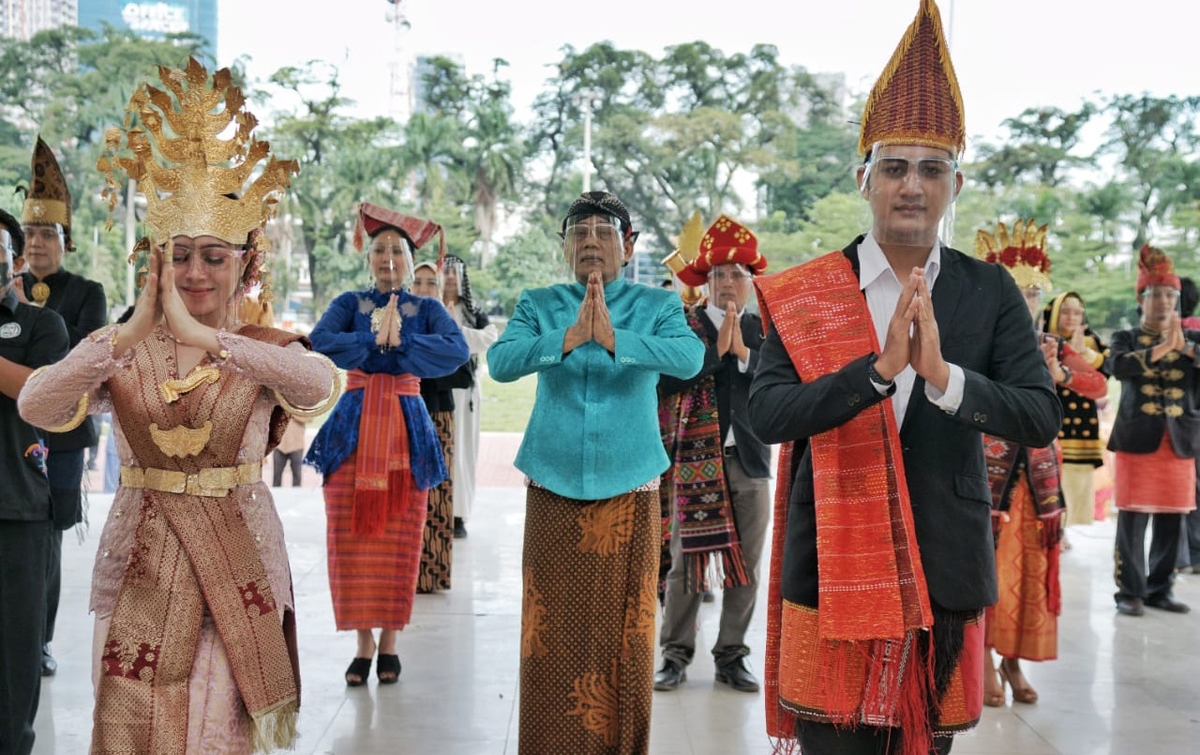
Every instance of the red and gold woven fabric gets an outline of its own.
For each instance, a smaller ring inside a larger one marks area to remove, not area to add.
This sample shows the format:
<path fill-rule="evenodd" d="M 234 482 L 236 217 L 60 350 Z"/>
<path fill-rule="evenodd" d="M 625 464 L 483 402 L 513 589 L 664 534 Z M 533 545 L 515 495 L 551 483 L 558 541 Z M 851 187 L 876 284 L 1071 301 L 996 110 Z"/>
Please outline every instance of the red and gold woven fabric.
<path fill-rule="evenodd" d="M 347 391 L 363 389 L 363 399 L 355 466 L 353 528 L 354 533 L 370 537 L 382 535 L 388 519 L 406 505 L 410 497 L 409 490 L 415 486 L 410 472 L 409 443 L 405 421 L 398 396 L 420 396 L 420 380 L 411 374 L 367 373 L 353 369 L 347 376 Z"/>

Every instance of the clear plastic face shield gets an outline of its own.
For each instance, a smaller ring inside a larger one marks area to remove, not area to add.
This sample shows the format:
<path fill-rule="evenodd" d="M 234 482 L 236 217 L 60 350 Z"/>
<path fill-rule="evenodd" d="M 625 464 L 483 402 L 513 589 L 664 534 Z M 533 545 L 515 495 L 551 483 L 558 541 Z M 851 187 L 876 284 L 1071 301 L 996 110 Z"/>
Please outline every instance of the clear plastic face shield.
<path fill-rule="evenodd" d="M 398 291 L 402 288 L 411 288 L 413 280 L 413 258 L 410 244 L 397 230 L 386 229 L 372 238 L 367 254 L 369 267 L 375 280 L 376 288 L 382 292 Z"/>
<path fill-rule="evenodd" d="M 462 262 L 457 260 L 447 260 L 443 266 L 441 283 L 442 285 L 442 296 L 447 301 L 455 301 L 461 298 L 461 282 L 464 270 L 464 266 Z"/>
<path fill-rule="evenodd" d="M 872 214 L 872 233 L 882 246 L 932 248 L 938 237 L 949 245 L 954 221 L 954 203 L 963 180 L 956 161 L 948 150 L 932 147 L 875 143 L 871 150 L 869 160 L 859 169 L 858 182 L 860 192 L 869 202 Z"/>
<path fill-rule="evenodd" d="M 0 296 L 7 294 L 15 274 L 15 252 L 13 248 L 13 241 L 11 233 L 6 228 L 0 227 Z"/>
<path fill-rule="evenodd" d="M 605 285 L 617 278 L 626 259 L 626 250 L 619 219 L 614 216 L 594 215 L 569 220 L 563 233 L 564 257 L 577 282 L 586 284 L 591 273 L 600 272 Z"/>
<path fill-rule="evenodd" d="M 1022 292 L 1028 310 L 1037 329 L 1041 330 L 1043 322 L 1042 314 L 1044 307 L 1044 292 L 1041 286 L 1035 285 L 1023 287 Z"/>
<path fill-rule="evenodd" d="M 1065 297 L 1059 307 L 1057 323 L 1054 324 L 1057 334 L 1069 339 L 1077 332 L 1086 329 L 1086 313 L 1085 308 L 1081 300 L 1075 296 L 1071 295 Z"/>
<path fill-rule="evenodd" d="M 26 240 L 26 253 L 27 263 L 33 272 L 40 276 L 55 272 L 61 267 L 65 249 L 65 235 L 62 225 L 55 223 L 50 224 L 29 224 L 22 227 Z"/>
<path fill-rule="evenodd" d="M 1139 305 L 1142 311 L 1142 325 L 1164 333 L 1169 327 L 1172 315 L 1179 312 L 1180 290 L 1167 285 L 1154 285 L 1146 287 L 1139 296 Z"/>
<path fill-rule="evenodd" d="M 752 295 L 752 276 L 745 266 L 738 264 L 722 264 L 714 267 L 707 275 L 707 286 L 710 305 L 726 310 L 732 302 L 736 312 L 742 312 Z"/>
<path fill-rule="evenodd" d="M 242 273 L 247 249 L 213 236 L 177 236 L 168 240 L 163 252 L 163 261 L 172 265 L 176 287 L 180 292 L 190 313 L 200 321 L 226 328 L 235 328 L 241 325 Z"/>
<path fill-rule="evenodd" d="M 435 265 L 429 262 L 423 262 L 415 266 L 410 290 L 416 296 L 433 298 L 440 300 L 441 296 L 442 282 Z"/>

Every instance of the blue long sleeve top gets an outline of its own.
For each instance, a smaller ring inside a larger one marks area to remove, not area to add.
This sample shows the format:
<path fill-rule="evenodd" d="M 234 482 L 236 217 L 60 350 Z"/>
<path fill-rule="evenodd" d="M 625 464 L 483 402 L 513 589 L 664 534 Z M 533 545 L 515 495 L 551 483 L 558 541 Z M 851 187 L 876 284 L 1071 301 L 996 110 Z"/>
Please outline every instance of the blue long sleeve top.
<path fill-rule="evenodd" d="M 700 371 L 705 348 L 687 324 L 679 298 L 668 291 L 629 283 L 620 278 L 605 286 L 605 299 L 615 333 L 615 354 L 591 340 L 563 356 L 563 338 L 577 317 L 587 287 L 577 282 L 524 291 L 501 337 L 488 349 L 488 367 L 492 378 L 505 383 L 531 373 L 539 373 L 534 408 L 514 465 L 538 484 L 562 496 L 583 500 L 599 500 L 627 492 L 658 477 L 670 464 L 659 434 L 656 386 L 661 373 L 686 380 Z"/>
<path fill-rule="evenodd" d="M 377 347 L 370 319 L 374 309 L 386 306 L 390 294 L 369 289 L 343 293 L 333 301 L 310 335 L 314 350 L 326 355 L 339 367 L 349 370 L 357 369 L 367 373 L 411 374 L 419 378 L 436 378 L 451 374 L 469 358 L 469 350 L 460 329 L 439 301 L 399 291 L 397 307 L 402 319 L 399 346 L 383 352 Z M 305 461 L 326 476 L 333 473 L 356 449 L 362 408 L 363 389 L 345 391 L 306 454 Z M 420 489 L 430 489 L 448 476 L 434 427 L 420 396 L 399 396 L 409 441 L 410 462 L 414 480 Z"/>

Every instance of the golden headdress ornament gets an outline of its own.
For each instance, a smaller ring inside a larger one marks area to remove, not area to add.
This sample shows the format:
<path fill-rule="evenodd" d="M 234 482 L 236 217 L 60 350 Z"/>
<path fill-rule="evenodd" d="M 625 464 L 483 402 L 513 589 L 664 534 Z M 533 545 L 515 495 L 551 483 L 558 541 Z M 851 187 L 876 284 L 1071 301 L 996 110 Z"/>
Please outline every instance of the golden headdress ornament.
<path fill-rule="evenodd" d="M 922 0 L 918 12 L 869 95 L 862 118 L 858 153 L 865 155 L 876 143 L 915 145 L 945 149 L 957 158 L 965 148 L 965 129 L 962 97 L 941 24 L 939 9 L 933 0 Z"/>
<path fill-rule="evenodd" d="M 22 224 L 48 225 L 57 224 L 62 227 L 65 251 L 75 251 L 70 232 L 71 222 L 71 195 L 62 171 L 51 149 L 39 135 L 36 141 L 31 164 L 32 178 L 30 188 L 18 187 L 18 191 L 24 190 L 26 195 L 20 218 Z"/>
<path fill-rule="evenodd" d="M 1048 223 L 1038 227 L 1033 219 L 1023 220 L 1018 219 L 1013 224 L 1011 235 L 1003 222 L 997 223 L 994 234 L 980 229 L 976 235 L 975 256 L 986 261 L 1000 264 L 1009 271 L 1020 288 L 1039 287 L 1045 291 L 1052 289 L 1050 277 L 1051 262 L 1045 252 Z"/>
<path fill-rule="evenodd" d="M 245 99 L 227 67 L 210 74 L 198 61 L 191 57 L 185 70 L 159 67 L 159 78 L 169 92 L 145 83 L 134 92 L 126 109 L 124 128 L 110 128 L 106 135 L 106 152 L 96 166 L 106 177 L 105 195 L 111 214 L 122 195 L 118 170 L 138 181 L 138 188 L 147 200 L 146 224 L 150 238 L 139 242 L 138 249 L 145 249 L 149 242 L 162 245 L 175 236 L 213 236 L 236 246 L 248 245 L 251 257 L 243 279 L 249 285 L 265 273 L 262 257 L 270 246 L 261 230 L 276 213 L 281 196 L 299 167 L 295 160 L 280 160 L 270 155 L 270 144 L 252 136 L 258 119 L 245 108 Z M 263 280 L 265 300 L 270 300 L 269 281 Z M 268 162 L 247 186 L 263 159 Z M 233 126 L 229 138 L 220 138 Z"/>
<path fill-rule="evenodd" d="M 693 262 L 697 259 L 700 253 L 700 244 L 705 232 L 705 226 L 699 211 L 695 211 L 691 217 L 684 225 L 677 239 L 677 249 L 661 261 L 678 277 Z M 680 294 L 685 304 L 692 305 L 699 301 L 703 295 L 697 286 L 686 285 Z"/>

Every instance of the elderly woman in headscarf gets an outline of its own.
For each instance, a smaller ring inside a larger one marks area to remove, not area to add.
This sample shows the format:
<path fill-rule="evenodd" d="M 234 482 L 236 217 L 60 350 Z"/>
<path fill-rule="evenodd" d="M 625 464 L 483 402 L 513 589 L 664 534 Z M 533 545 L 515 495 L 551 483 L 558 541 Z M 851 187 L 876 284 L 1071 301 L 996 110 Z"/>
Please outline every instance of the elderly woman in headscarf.
<path fill-rule="evenodd" d="M 476 489 L 476 471 L 480 440 L 480 414 L 482 397 L 478 368 L 479 357 L 498 338 L 498 332 L 474 297 L 465 263 L 461 257 L 451 254 L 446 256 L 443 272 L 442 301 L 462 331 L 472 354 L 464 374 L 453 389 L 454 433 L 454 461 L 451 468 L 454 485 L 454 538 L 466 538 L 465 522 L 471 517 Z"/>
<path fill-rule="evenodd" d="M 354 238 L 360 249 L 364 235 L 370 238 L 367 259 L 374 282 L 368 289 L 346 292 L 335 298 L 310 335 L 314 348 L 349 372 L 346 392 L 315 438 L 305 459 L 324 475 L 327 528 L 328 569 L 337 629 L 357 631 L 358 651 L 344 675 L 348 686 L 360 686 L 366 682 L 374 655 L 378 652 L 377 678 L 383 685 L 397 682 L 402 667 L 396 651 L 397 632 L 410 622 L 427 511 L 427 493 L 448 475 L 433 422 L 420 396 L 420 381 L 452 374 L 469 356 L 461 331 L 438 300 L 414 296 L 407 289 L 413 273 L 412 251 L 443 232 L 438 224 L 364 202 L 360 206 Z"/>
<path fill-rule="evenodd" d="M 1068 386 L 1056 386 L 1063 412 L 1063 426 L 1059 433 L 1058 444 L 1062 454 L 1062 490 L 1067 512 L 1064 525 L 1090 524 L 1094 521 L 1095 495 L 1094 470 L 1103 464 L 1104 443 L 1100 435 L 1097 401 L 1104 396 L 1083 395 Z M 1077 292 L 1069 291 L 1057 295 L 1042 311 L 1042 331 L 1061 340 L 1091 368 L 1107 376 L 1104 366 L 1105 346 L 1087 324 L 1084 302 Z M 1064 548 L 1069 546 L 1064 535 Z"/>
<path fill-rule="evenodd" d="M 636 237 L 627 208 L 613 194 L 598 191 L 585 193 L 570 206 L 562 225 L 564 255 L 575 281 L 524 291 L 502 336 L 488 350 L 488 365 L 495 380 L 509 382 L 529 374 L 538 374 L 535 405 L 514 464 L 529 477 L 524 537 L 519 753 L 636 754 L 648 752 L 660 527 L 657 487 L 669 461 L 659 435 L 656 387 L 661 374 L 687 379 L 700 371 L 705 348 L 687 324 L 679 298 L 662 289 L 632 284 L 619 274 L 633 256 Z"/>

